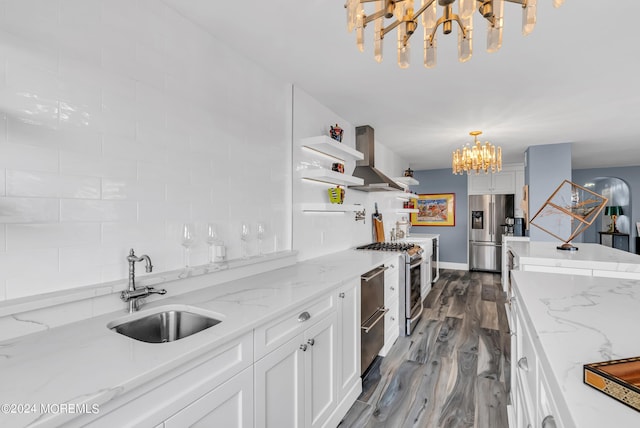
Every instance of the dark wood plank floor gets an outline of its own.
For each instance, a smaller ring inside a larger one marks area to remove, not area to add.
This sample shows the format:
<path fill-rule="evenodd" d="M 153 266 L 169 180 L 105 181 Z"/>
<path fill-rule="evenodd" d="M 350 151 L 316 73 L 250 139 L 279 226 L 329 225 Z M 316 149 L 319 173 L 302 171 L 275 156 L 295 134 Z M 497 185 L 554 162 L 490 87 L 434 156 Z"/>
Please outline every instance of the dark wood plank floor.
<path fill-rule="evenodd" d="M 375 362 L 363 382 L 363 392 L 340 424 L 340 428 L 364 427 L 413 428 L 449 428 L 464 427 L 487 428 L 508 428 L 507 407 L 509 378 L 509 335 L 499 274 L 450 270 L 442 270 L 440 278 L 425 299 L 425 308 L 422 319 L 411 337 L 400 337 L 386 357 Z"/>

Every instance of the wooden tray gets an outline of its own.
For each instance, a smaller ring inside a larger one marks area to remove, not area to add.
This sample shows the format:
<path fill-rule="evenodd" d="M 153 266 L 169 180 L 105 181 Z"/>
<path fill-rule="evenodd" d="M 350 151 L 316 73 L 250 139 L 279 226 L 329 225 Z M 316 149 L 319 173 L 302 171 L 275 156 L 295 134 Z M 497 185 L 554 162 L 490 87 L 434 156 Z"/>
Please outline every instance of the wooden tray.
<path fill-rule="evenodd" d="M 584 383 L 640 412 L 640 357 L 633 357 L 633 358 L 614 360 L 584 365 L 583 378 Z"/>

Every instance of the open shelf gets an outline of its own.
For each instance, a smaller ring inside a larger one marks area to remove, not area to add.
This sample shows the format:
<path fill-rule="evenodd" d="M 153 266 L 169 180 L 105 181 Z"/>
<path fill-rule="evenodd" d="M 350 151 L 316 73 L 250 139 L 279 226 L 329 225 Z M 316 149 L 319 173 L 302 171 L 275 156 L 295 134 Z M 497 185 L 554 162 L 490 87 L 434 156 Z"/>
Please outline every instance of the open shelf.
<path fill-rule="evenodd" d="M 339 159 L 344 161 L 351 160 L 361 160 L 364 158 L 364 154 L 344 144 L 332 139 L 328 136 L 318 136 L 316 137 L 305 138 L 300 141 L 301 146 Z"/>
<path fill-rule="evenodd" d="M 303 203 L 299 205 L 301 210 L 307 212 L 350 212 L 361 211 L 364 207 L 363 205 L 347 204 L 316 203 Z"/>
<path fill-rule="evenodd" d="M 419 181 L 418 181 L 412 177 L 393 177 L 392 179 L 399 184 L 404 187 L 407 187 L 411 185 L 419 185 Z"/>
<path fill-rule="evenodd" d="M 418 195 L 413 193 L 403 192 L 397 192 L 397 194 L 395 195 L 397 199 L 408 200 L 414 199 L 418 199 Z"/>
<path fill-rule="evenodd" d="M 400 209 L 396 209 L 396 213 L 400 214 L 405 213 L 418 213 L 418 209 L 413 209 L 404 208 Z"/>
<path fill-rule="evenodd" d="M 303 170 L 301 173 L 301 178 L 311 180 L 318 181 L 330 184 L 346 186 L 357 185 L 363 185 L 365 181 L 361 178 L 355 177 L 334 171 L 323 168 L 316 169 Z"/>

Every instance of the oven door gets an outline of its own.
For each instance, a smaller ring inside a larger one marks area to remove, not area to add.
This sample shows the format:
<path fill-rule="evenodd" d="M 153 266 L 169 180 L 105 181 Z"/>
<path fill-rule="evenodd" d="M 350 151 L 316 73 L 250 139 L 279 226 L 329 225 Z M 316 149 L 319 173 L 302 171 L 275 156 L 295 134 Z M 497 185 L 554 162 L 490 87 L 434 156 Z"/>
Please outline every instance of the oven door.
<path fill-rule="evenodd" d="M 423 310 L 423 306 L 421 292 L 423 276 L 422 271 L 424 265 L 422 257 L 418 257 L 405 264 L 406 268 L 405 283 L 405 301 L 406 335 L 410 335 L 421 317 Z"/>

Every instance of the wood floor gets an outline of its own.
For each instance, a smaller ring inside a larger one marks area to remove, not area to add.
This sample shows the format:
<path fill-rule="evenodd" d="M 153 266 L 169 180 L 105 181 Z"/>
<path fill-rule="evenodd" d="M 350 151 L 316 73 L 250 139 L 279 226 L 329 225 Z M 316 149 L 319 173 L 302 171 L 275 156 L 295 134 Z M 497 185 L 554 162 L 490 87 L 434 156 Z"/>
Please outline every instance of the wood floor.
<path fill-rule="evenodd" d="M 465 427 L 488 428 L 508 428 L 506 408 L 509 380 L 509 335 L 499 274 L 448 270 L 442 270 L 440 278 L 425 299 L 425 308 L 422 319 L 411 337 L 400 337 L 387 356 L 376 361 L 363 381 L 363 392 L 340 424 L 339 428 L 366 427 L 411 428 L 446 428 Z"/>

